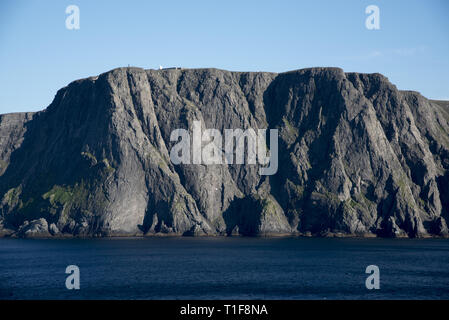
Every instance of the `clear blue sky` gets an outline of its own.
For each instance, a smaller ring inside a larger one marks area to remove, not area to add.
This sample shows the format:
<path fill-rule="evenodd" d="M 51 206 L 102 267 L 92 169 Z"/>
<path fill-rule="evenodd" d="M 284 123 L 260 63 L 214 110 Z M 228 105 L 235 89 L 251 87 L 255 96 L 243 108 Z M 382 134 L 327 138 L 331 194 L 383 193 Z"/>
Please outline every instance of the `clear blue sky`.
<path fill-rule="evenodd" d="M 336 66 L 348 71 L 383 73 L 400 89 L 417 90 L 430 99 L 449 99 L 449 1 L 441 0 L 413 1 L 392 0 L 384 1 L 371 0 L 319 1 L 248 1 L 242 0 L 208 1 L 74 1 L 42 1 L 0 0 L 0 113 L 41 110 L 50 104 L 57 90 L 74 80 L 98 74 L 117 67 L 130 65 L 145 68 L 179 66 L 191 68 L 212 67 L 240 71 L 266 71 L 279 72 L 315 66 Z M 380 8 L 380 30 L 365 29 L 365 7 L 372 3 Z M 69 30 L 65 28 L 66 6 L 74 4 L 80 8 L 80 30 Z"/>

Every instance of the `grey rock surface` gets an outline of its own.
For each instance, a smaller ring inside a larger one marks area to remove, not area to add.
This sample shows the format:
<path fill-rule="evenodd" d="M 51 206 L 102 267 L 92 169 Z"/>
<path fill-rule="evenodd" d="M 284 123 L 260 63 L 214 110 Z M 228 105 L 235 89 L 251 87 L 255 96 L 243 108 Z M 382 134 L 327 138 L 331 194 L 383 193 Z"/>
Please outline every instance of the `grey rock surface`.
<path fill-rule="evenodd" d="M 449 210 L 449 104 L 444 101 L 430 101 L 416 92 L 399 90 L 380 74 L 346 73 L 337 68 L 312 68 L 278 74 L 259 72 L 232 72 L 214 69 L 145 70 L 137 68 L 118 68 L 95 77 L 75 81 L 58 91 L 54 100 L 46 110 L 36 113 L 0 115 L 0 216 L 2 229 L 15 231 L 22 236 L 62 235 L 97 236 L 170 235 L 279 235 L 292 234 L 338 236 L 344 235 L 402 237 L 448 236 Z M 176 142 L 169 141 L 173 129 L 191 128 L 193 121 L 201 121 L 204 128 L 227 129 L 279 129 L 279 170 L 274 176 L 260 176 L 256 165 L 175 165 L 169 160 L 170 149 Z"/>
<path fill-rule="evenodd" d="M 48 228 L 49 233 L 54 236 L 60 234 L 59 230 L 55 224 L 53 222 Z"/>
<path fill-rule="evenodd" d="M 26 221 L 22 224 L 17 232 L 19 236 L 24 237 L 50 237 L 51 235 L 49 232 L 48 225 L 47 221 L 43 218 L 39 218 L 41 219 L 37 219 L 30 222 Z"/>
<path fill-rule="evenodd" d="M 0 115 L 0 176 L 2 175 L 8 166 L 11 154 L 14 151 L 19 147 L 22 142 L 24 133 L 26 132 L 26 126 L 27 122 L 31 120 L 34 114 L 35 113 L 13 113 L 11 114 L 6 114 Z"/>

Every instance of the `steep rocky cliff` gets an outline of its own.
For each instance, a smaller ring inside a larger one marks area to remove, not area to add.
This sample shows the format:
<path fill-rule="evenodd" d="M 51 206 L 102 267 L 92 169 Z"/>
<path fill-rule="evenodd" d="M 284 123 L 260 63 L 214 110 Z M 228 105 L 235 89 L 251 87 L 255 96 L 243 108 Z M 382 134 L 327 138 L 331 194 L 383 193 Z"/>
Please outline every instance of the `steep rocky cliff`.
<path fill-rule="evenodd" d="M 448 236 L 446 221 L 449 217 L 449 107 L 447 102 L 428 100 L 416 92 L 400 91 L 381 74 L 345 73 L 339 68 L 313 68 L 278 74 L 234 72 L 212 69 L 145 70 L 136 68 L 119 68 L 95 77 L 79 80 L 58 91 L 54 100 L 46 110 L 34 113 L 0 115 L 0 234 L 24 236 L 76 235 L 85 236 L 142 235 L 263 235 L 290 234 L 382 236 L 401 237 Z M 260 176 L 257 165 L 224 165 L 172 164 L 169 151 L 176 142 L 170 140 L 171 131 L 179 128 L 190 129 L 194 121 L 201 121 L 204 128 L 214 128 L 222 131 L 229 128 L 279 129 L 279 169 L 275 175 Z"/>

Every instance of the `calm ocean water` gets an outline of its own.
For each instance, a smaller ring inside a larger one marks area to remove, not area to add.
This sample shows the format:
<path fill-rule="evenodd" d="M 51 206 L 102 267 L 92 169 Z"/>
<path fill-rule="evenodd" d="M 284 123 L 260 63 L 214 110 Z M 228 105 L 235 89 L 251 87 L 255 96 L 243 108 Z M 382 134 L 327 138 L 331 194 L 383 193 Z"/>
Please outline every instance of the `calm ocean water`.
<path fill-rule="evenodd" d="M 0 239 L 0 299 L 449 299 L 449 240 L 439 239 L 349 239 L 303 238 L 147 238 L 143 239 L 74 239 L 52 240 L 20 239 Z M 65 268 L 69 265 L 76 265 L 80 268 L 81 290 L 67 290 L 65 286 Z M 380 290 L 367 290 L 365 286 L 365 268 L 372 263 L 380 268 Z"/>

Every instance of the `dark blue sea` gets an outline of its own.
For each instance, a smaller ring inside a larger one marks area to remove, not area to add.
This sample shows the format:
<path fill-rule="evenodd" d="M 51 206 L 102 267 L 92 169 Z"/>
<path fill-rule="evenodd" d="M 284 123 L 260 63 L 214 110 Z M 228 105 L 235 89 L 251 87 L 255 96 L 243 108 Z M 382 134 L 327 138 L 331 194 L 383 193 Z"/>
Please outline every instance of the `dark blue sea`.
<path fill-rule="evenodd" d="M 0 239 L 0 299 L 449 299 L 449 240 L 439 239 L 378 239 L 318 238 L 183 238 L 72 239 L 47 240 L 27 239 Z M 65 270 L 68 265 L 77 265 L 80 271 L 80 290 L 68 290 L 65 285 L 66 276 Z M 378 265 L 380 272 L 380 289 L 368 290 L 364 283 L 368 276 L 365 272 L 367 265 Z"/>

